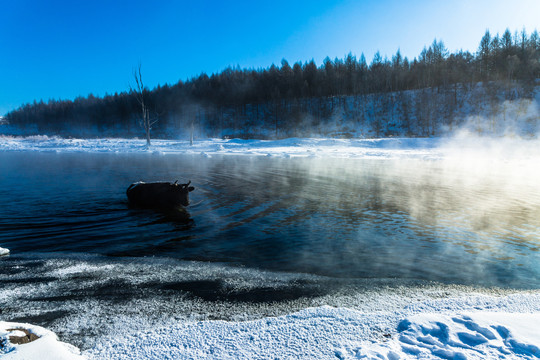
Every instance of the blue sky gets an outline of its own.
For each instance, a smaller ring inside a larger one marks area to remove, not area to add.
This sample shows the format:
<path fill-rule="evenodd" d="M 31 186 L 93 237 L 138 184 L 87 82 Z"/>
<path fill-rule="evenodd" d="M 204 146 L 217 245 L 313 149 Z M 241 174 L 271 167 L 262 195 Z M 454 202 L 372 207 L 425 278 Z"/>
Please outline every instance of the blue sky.
<path fill-rule="evenodd" d="M 151 88 L 159 84 L 173 84 L 205 72 L 209 74 L 221 71 L 228 66 L 247 68 L 267 67 L 285 58 L 291 63 L 314 59 L 319 66 L 326 56 L 341 58 L 350 52 L 358 56 L 363 52 L 369 64 L 376 50 L 390 58 L 399 47 L 403 55 L 412 59 L 435 38 L 443 40 L 450 52 L 462 49 L 475 52 L 486 28 L 493 33 L 526 29 L 528 33 L 539 27 L 540 0 L 500 1 L 496 0 L 422 1 L 418 0 L 338 1 L 282 1 L 171 1 L 120 1 L 0 0 L 0 115 L 34 100 L 69 99 L 90 94 L 98 96 L 127 90 L 132 81 L 132 71 L 141 62 L 145 83 Z"/>

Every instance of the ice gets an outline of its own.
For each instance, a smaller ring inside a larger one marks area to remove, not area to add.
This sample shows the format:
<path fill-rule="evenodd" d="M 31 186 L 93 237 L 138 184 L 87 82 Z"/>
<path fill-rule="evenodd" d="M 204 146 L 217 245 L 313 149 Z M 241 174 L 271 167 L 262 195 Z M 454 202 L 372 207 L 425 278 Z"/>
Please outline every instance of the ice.
<path fill-rule="evenodd" d="M 74 285 L 83 290 L 107 284 L 115 285 L 120 278 L 131 287 L 160 281 L 223 279 L 229 289 L 281 288 L 288 285 L 327 280 L 338 281 L 309 275 L 266 272 L 217 264 L 142 259 L 122 261 L 78 257 L 71 259 L 50 259 L 41 263 L 46 282 L 31 282 L 16 288 L 23 295 L 2 291 L 2 297 L 20 307 L 47 305 L 44 311 L 75 311 L 72 315 L 55 325 L 55 330 L 62 334 L 62 342 L 70 342 L 71 336 L 81 331 L 107 330 L 97 337 L 86 337 L 86 343 L 76 345 L 83 349 L 82 356 L 88 359 L 264 359 L 272 358 L 317 359 L 379 359 L 452 358 L 456 359 L 513 358 L 533 359 L 539 356 L 540 333 L 537 325 L 540 320 L 540 291 L 488 290 L 428 283 L 417 287 L 384 283 L 378 287 L 368 281 L 362 291 L 355 290 L 349 293 L 345 289 L 319 297 L 281 303 L 245 304 L 233 302 L 204 301 L 188 298 L 166 296 L 161 304 L 146 293 L 138 299 L 125 303 L 114 301 L 114 309 L 105 301 L 88 299 L 43 303 L 23 300 L 30 293 L 36 296 L 74 293 Z M 82 359 L 75 349 L 59 342 L 54 334 L 28 324 L 5 324 L 1 326 L 0 343 L 6 344 L 7 329 L 23 328 L 45 337 L 30 344 L 4 347 L 4 359 L 48 359 L 43 354 L 53 354 L 55 359 Z M 212 316 L 196 316 L 205 312 Z M 15 275 L 26 277 L 26 272 Z M 150 312 L 139 312 L 142 307 Z M 181 316 L 182 308 L 187 316 Z M 149 319 L 154 313 L 157 319 Z"/>

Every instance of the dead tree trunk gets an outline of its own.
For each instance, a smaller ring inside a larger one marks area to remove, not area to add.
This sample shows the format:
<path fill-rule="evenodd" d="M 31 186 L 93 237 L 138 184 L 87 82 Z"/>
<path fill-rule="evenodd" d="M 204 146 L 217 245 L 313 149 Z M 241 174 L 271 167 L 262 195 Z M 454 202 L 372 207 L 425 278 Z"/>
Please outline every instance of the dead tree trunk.
<path fill-rule="evenodd" d="M 151 146 L 151 137 L 150 137 L 152 126 L 158 121 L 157 117 L 153 118 L 150 118 L 150 114 L 147 102 L 146 100 L 148 92 L 145 88 L 142 80 L 141 65 L 139 65 L 138 70 L 134 71 L 134 76 L 136 84 L 136 89 L 130 89 L 135 95 L 141 107 L 141 112 L 142 118 L 138 121 L 145 132 L 146 141 L 147 146 Z"/>

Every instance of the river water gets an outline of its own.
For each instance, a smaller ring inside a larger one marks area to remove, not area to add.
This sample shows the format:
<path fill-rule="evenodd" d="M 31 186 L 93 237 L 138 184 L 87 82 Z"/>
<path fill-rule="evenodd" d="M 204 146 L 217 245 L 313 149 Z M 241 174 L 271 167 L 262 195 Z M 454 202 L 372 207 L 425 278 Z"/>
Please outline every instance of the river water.
<path fill-rule="evenodd" d="M 54 328 L 61 334 L 76 327 L 74 344 L 84 347 L 84 340 L 97 334 L 109 315 L 113 323 L 136 317 L 140 320 L 163 315 L 156 321 L 205 313 L 206 318 L 231 318 L 245 316 L 244 305 L 223 309 L 223 304 L 284 303 L 339 293 L 352 284 L 366 292 L 373 286 L 394 286 L 414 282 L 519 289 L 540 289 L 540 179 L 519 176 L 506 165 L 483 168 L 434 160 L 320 159 L 235 156 L 88 153 L 0 152 L 0 246 L 11 249 L 11 256 L 0 259 L 0 304 L 4 320 L 27 321 Z M 130 183 L 138 181 L 191 181 L 196 188 L 191 194 L 188 219 L 179 219 L 151 210 L 129 208 L 125 192 Z M 259 315 L 274 314 L 273 310 L 259 308 Z"/>

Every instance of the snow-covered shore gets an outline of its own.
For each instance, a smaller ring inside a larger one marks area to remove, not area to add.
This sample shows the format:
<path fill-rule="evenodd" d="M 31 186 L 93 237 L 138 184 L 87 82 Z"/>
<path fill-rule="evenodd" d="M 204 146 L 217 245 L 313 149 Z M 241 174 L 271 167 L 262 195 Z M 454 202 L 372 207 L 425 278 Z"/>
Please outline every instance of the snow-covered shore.
<path fill-rule="evenodd" d="M 345 308 L 334 308 L 326 306 L 308 309 L 289 315 L 246 322 L 207 321 L 203 322 L 181 323 L 174 327 L 149 330 L 120 339 L 116 338 L 100 344 L 86 354 L 91 359 L 167 359 L 268 359 L 279 358 L 302 359 L 413 359 L 418 358 L 471 359 L 517 358 L 534 359 L 540 357 L 540 334 L 536 326 L 540 318 L 540 312 L 521 313 L 487 310 L 492 299 L 484 298 L 485 310 L 469 312 L 448 312 L 443 309 L 401 317 L 395 313 L 384 313 L 368 314 Z M 385 328 L 387 322 L 398 323 L 392 328 Z"/>
<path fill-rule="evenodd" d="M 240 155 L 294 157 L 320 157 L 347 158 L 381 158 L 411 156 L 419 157 L 431 155 L 433 147 L 438 143 L 438 138 L 354 139 L 293 138 L 277 140 L 203 139 L 195 141 L 191 146 L 189 141 L 181 140 L 153 140 L 151 148 L 147 148 L 144 140 L 136 139 L 69 139 L 57 137 L 39 136 L 22 137 L 0 136 L 0 151 L 28 151 L 61 152 L 115 153 L 190 154 L 209 156 L 216 155 Z"/>
<path fill-rule="evenodd" d="M 280 358 L 303 359 L 438 359 L 536 359 L 540 357 L 540 333 L 537 326 L 540 319 L 540 292 L 529 292 L 499 297 L 474 294 L 468 297 L 440 299 L 404 307 L 397 311 L 380 311 L 368 313 L 351 309 L 326 306 L 310 308 L 287 315 L 250 321 L 229 322 L 225 321 L 178 321 L 176 325 L 132 333 L 126 328 L 126 335 L 106 338 L 81 355 L 77 348 L 59 341 L 55 334 L 43 328 L 27 324 L 0 322 L 0 356 L 4 359 L 56 359 L 69 360 L 92 359 L 267 359 Z M 40 338 L 27 344 L 14 345 L 9 342 L 9 337 L 23 332 L 13 329 L 26 329 Z"/>
<path fill-rule="evenodd" d="M 171 154 L 200 155 L 206 157 L 231 155 L 310 158 L 373 159 L 406 159 L 437 160 L 450 157 L 460 157 L 468 159 L 473 155 L 477 157 L 491 155 L 495 158 L 503 157 L 523 160 L 523 158 L 540 158 L 540 140 L 536 138 L 526 140 L 514 137 L 479 137 L 464 131 L 451 137 L 413 138 L 347 139 L 317 138 L 292 138 L 277 140 L 251 140 L 210 138 L 195 140 L 192 146 L 188 140 L 172 140 L 154 139 L 150 147 L 146 146 L 145 140 L 137 139 L 108 138 L 102 139 L 78 139 L 42 136 L 17 137 L 0 135 L 0 152 L 26 151 L 64 153 L 103 153 L 126 154 L 152 154 L 156 155 Z"/>

